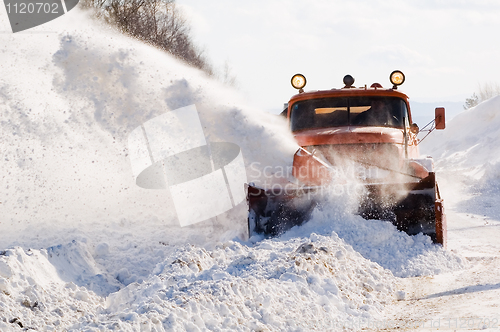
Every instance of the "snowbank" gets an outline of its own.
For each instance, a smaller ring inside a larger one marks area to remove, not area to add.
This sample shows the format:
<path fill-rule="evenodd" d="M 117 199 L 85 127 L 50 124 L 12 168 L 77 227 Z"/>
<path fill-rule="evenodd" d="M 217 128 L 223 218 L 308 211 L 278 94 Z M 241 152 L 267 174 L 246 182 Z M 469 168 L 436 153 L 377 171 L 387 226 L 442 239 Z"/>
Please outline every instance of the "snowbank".
<path fill-rule="evenodd" d="M 17 325 L 34 329 L 64 329 L 133 331 L 138 330 L 181 331 L 217 330 L 222 331 L 267 329 L 272 330 L 323 329 L 353 325 L 355 319 L 373 320 L 380 319 L 384 304 L 395 299 L 394 278 L 390 272 L 364 258 L 338 237 L 312 234 L 304 238 L 264 240 L 252 247 L 233 241 L 215 244 L 211 249 L 190 245 L 181 246 L 166 254 L 144 280 L 131 283 L 117 291 L 114 287 L 126 278 L 128 272 L 124 269 L 114 278 L 91 257 L 87 243 L 76 242 L 43 250 L 24 250 L 18 247 L 2 252 L 0 259 L 0 306 L 4 320 L 3 329 Z M 106 251 L 101 248 L 98 255 L 107 255 Z"/>
<path fill-rule="evenodd" d="M 475 184 L 483 186 L 494 186 L 498 188 L 500 184 L 500 137 L 500 96 L 497 96 L 459 114 L 448 123 L 446 130 L 433 132 L 421 145 L 423 152 L 432 154 L 435 159 L 438 170 L 459 171 L 464 174 Z"/>
<path fill-rule="evenodd" d="M 333 327 L 336 322 L 348 324 L 354 317 L 377 318 L 383 308 L 382 304 L 393 299 L 392 276 L 377 265 L 362 258 L 338 238 L 311 236 L 306 243 L 296 239 L 286 241 L 266 240 L 251 248 L 233 241 L 217 244 L 213 250 L 186 246 L 177 250 L 163 262 L 157 265 L 152 277 L 141 284 L 133 284 L 112 295 L 109 300 L 109 309 L 123 316 L 139 313 L 132 325 L 147 321 L 153 316 L 174 330 L 204 329 L 215 330 L 253 330 L 260 329 L 281 330 L 307 329 L 313 326 L 317 329 Z"/>
<path fill-rule="evenodd" d="M 426 275 L 463 268 L 464 264 L 459 258 L 431 244 L 428 237 L 421 236 L 411 237 L 396 230 L 392 224 L 380 221 L 368 221 L 344 214 L 341 208 L 328 211 L 317 211 L 313 221 L 289 231 L 279 238 L 248 242 L 233 241 L 211 242 L 203 246 L 185 243 L 198 241 L 196 237 L 186 238 L 183 245 L 173 245 L 182 234 L 165 233 L 155 234 L 153 226 L 146 225 L 142 231 L 132 225 L 111 225 L 100 234 L 93 232 L 90 240 L 79 234 L 79 240 L 39 250 L 16 247 L 0 253 L 0 309 L 5 317 L 4 328 L 18 324 L 37 329 L 48 327 L 57 329 L 134 331 L 141 329 L 153 331 L 243 330 L 295 330 L 356 329 L 360 322 L 375 322 L 382 319 L 385 305 L 399 298 L 398 281 L 392 274 L 403 276 Z"/>
<path fill-rule="evenodd" d="M 433 244 L 430 238 L 421 234 L 414 236 L 410 236 L 398 230 L 391 222 L 376 220 L 366 220 L 360 217 L 346 213 L 337 207 L 333 208 L 325 208 L 314 212 L 313 219 L 308 223 L 300 227 L 296 227 L 283 236 L 287 238 L 299 237 L 314 232 L 321 234 L 331 234 L 341 238 L 365 258 L 376 263 L 392 272 L 396 277 L 410 277 L 432 275 L 464 268 L 467 264 L 462 258 Z"/>
<path fill-rule="evenodd" d="M 90 272 L 81 267 L 78 271 L 65 270 L 57 270 L 69 266 L 74 266 L 79 264 L 66 259 L 62 264 L 62 258 L 57 256 L 62 253 L 76 252 L 72 250 L 60 250 L 63 248 L 53 248 L 46 250 L 27 250 L 18 247 L 0 252 L 0 317 L 0 330 L 5 331 L 16 331 L 20 328 L 42 330 L 61 329 L 67 326 L 68 321 L 78 320 L 82 313 L 91 313 L 105 304 L 104 298 L 98 296 L 87 288 L 65 280 L 76 277 L 71 272 L 79 273 L 80 279 Z M 84 255 L 87 259 L 92 257 L 80 249 L 78 252 Z M 59 261 L 55 266 L 53 260 Z"/>
<path fill-rule="evenodd" d="M 432 133 L 422 144 L 423 152 L 432 154 L 435 159 L 438 178 L 445 181 L 444 194 L 446 204 L 453 207 L 456 212 L 471 213 L 481 218 L 477 220 L 479 226 L 484 226 L 490 220 L 498 220 L 500 216 L 500 207 L 498 203 L 500 194 L 500 96 L 497 96 L 461 113 L 448 123 L 445 130 Z"/>

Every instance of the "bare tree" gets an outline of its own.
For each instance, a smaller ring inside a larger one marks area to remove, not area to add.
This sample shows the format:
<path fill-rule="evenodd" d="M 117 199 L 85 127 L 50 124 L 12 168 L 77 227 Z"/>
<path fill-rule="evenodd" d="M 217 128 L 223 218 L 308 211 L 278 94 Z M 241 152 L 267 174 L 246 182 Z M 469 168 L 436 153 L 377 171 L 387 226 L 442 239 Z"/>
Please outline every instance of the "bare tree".
<path fill-rule="evenodd" d="M 463 106 L 466 110 L 476 106 L 479 104 L 479 97 L 475 94 L 477 93 L 473 93 L 473 94 L 470 98 L 466 98 L 465 104 Z"/>
<path fill-rule="evenodd" d="M 233 75 L 232 68 L 228 60 L 226 60 L 224 64 L 222 75 L 222 77 L 218 79 L 223 83 L 229 86 L 233 87 L 237 87 L 238 83 L 235 75 Z"/>
<path fill-rule="evenodd" d="M 475 92 L 470 98 L 467 98 L 464 105 L 464 109 L 468 109 L 474 107 L 480 103 L 493 97 L 500 95 L 500 86 L 496 83 L 487 82 L 483 84 L 479 84 L 477 95 Z"/>
<path fill-rule="evenodd" d="M 160 48 L 185 61 L 191 65 L 204 71 L 209 75 L 213 75 L 213 69 L 206 59 L 202 51 L 194 45 L 190 36 L 190 29 L 185 19 L 176 7 L 174 0 L 85 0 L 81 3 L 86 7 L 95 9 L 95 16 L 109 23 L 118 27 L 122 32 L 137 38 L 143 41 Z"/>
<path fill-rule="evenodd" d="M 483 84 L 479 84 L 479 88 L 478 92 L 479 96 L 479 100 L 482 101 L 489 99 L 495 96 L 500 95 L 500 86 L 496 83 L 488 82 Z"/>

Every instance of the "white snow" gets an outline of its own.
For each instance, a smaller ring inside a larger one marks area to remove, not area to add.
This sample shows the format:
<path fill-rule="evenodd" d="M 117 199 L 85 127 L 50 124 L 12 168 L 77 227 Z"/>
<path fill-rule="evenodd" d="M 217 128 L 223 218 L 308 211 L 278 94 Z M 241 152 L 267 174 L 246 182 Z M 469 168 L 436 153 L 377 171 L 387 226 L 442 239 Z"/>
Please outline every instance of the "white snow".
<path fill-rule="evenodd" d="M 465 238 L 477 230 L 483 233 L 480 237 L 493 239 L 499 235 L 496 230 L 500 216 L 500 206 L 499 202 L 500 190 L 500 96 L 497 96 L 459 114 L 448 124 L 446 129 L 440 132 L 433 133 L 423 144 L 424 151 L 433 151 L 437 160 L 436 165 L 438 176 L 442 178 L 443 195 L 447 198 L 447 206 L 458 213 L 457 218 L 465 217 L 473 223 L 474 229 L 467 228 L 467 234 L 463 234 L 465 242 L 471 240 Z M 472 253 L 470 243 L 465 249 L 463 246 L 461 250 L 467 250 L 469 255 L 484 255 L 487 245 L 482 246 L 481 253 Z"/>
<path fill-rule="evenodd" d="M 423 153 L 432 154 L 436 160 L 437 177 L 442 195 L 445 199 L 448 223 L 448 250 L 452 253 L 459 253 L 467 262 L 467 269 L 444 272 L 434 276 L 402 279 L 400 286 L 406 293 L 405 299 L 387 307 L 388 314 L 386 319 L 399 329 L 420 330 L 497 330 L 500 326 L 500 317 L 498 309 L 500 302 L 500 226 L 500 178 L 499 173 L 500 97 L 494 97 L 469 110 L 464 111 L 448 122 L 446 130 L 433 132 L 421 145 Z"/>
<path fill-rule="evenodd" d="M 297 229 L 290 230 L 285 237 L 295 237 L 312 232 L 332 233 L 341 238 L 365 258 L 370 260 L 391 271 L 397 277 L 408 277 L 438 274 L 445 271 L 451 271 L 463 268 L 466 264 L 463 258 L 432 244 L 430 237 L 421 234 L 409 237 L 406 233 L 398 231 L 392 223 L 386 221 L 372 220 L 365 220 L 359 216 L 347 214 L 338 215 L 338 213 L 330 211 L 316 211 L 313 220 Z"/>
<path fill-rule="evenodd" d="M 349 213 L 352 199 L 346 196 L 333 197 L 330 208 L 316 210 L 312 221 L 275 239 L 245 238 L 246 218 L 245 204 L 218 218 L 180 229 L 169 192 L 137 188 L 127 154 L 127 134 L 138 125 L 165 112 L 196 103 L 208 140 L 233 142 L 241 146 L 250 182 L 260 179 L 255 169 L 288 167 L 297 147 L 281 118 L 247 107 L 244 100 L 236 93 L 164 53 L 120 35 L 89 20 L 84 14 L 76 10 L 44 26 L 59 33 L 0 35 L 4 42 L 0 48 L 0 124 L 1 164 L 0 209 L 0 331 L 34 330 L 137 331 L 261 331 L 360 330 L 359 321 L 380 321 L 389 317 L 395 303 L 403 305 L 415 300 L 414 279 L 459 276 L 477 266 L 470 252 L 481 258 L 485 251 L 471 248 L 454 223 L 461 217 L 459 210 L 464 198 L 491 204 L 487 220 L 490 225 L 498 225 L 499 148 L 499 99 L 493 99 L 457 116 L 442 133 L 434 133 L 425 142 L 425 149 L 436 158 L 446 202 L 450 201 L 450 251 L 431 244 L 429 237 L 419 235 L 410 237 L 387 222 L 362 219 Z M 495 260 L 499 253 L 490 232 L 489 255 Z M 471 175 L 462 183 L 451 180 L 453 175 Z M 460 192 L 466 183 L 474 186 L 473 192 Z M 488 280 L 495 291 L 495 276 L 492 272 Z M 70 18 L 72 28 L 64 28 Z M 466 225 L 471 232 L 481 231 Z"/>
<path fill-rule="evenodd" d="M 422 143 L 423 149 L 432 152 L 437 160 L 437 166 L 448 170 L 459 170 L 469 175 L 476 180 L 480 180 L 477 184 L 491 184 L 491 181 L 497 182 L 500 178 L 500 156 L 497 149 L 500 145 L 500 133 L 499 129 L 500 125 L 500 96 L 497 96 L 459 114 L 448 124 L 446 129 L 442 131 L 438 131 L 434 133 Z"/>

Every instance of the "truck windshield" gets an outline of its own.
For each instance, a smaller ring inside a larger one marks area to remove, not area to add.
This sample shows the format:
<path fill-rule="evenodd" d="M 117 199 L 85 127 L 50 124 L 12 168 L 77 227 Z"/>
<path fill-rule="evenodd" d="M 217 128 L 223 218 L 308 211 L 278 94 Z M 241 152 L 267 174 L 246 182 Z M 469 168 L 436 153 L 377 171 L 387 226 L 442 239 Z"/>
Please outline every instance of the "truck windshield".
<path fill-rule="evenodd" d="M 377 126 L 403 128 L 404 120 L 407 113 L 407 108 L 404 100 L 396 97 L 374 97 L 327 98 L 306 100 L 297 102 L 292 105 L 290 122 L 292 132 L 306 129 L 336 127 L 345 126 Z"/>

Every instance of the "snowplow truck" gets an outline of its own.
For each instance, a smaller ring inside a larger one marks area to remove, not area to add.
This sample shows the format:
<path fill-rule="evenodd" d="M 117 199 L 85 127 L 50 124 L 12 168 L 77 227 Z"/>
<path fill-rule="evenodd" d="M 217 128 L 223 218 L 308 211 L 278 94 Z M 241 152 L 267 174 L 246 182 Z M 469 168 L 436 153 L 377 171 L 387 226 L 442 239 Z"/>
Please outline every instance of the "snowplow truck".
<path fill-rule="evenodd" d="M 389 220 L 400 230 L 412 235 L 422 233 L 429 236 L 433 242 L 446 246 L 446 222 L 443 203 L 436 180 L 432 157 L 420 157 L 417 134 L 445 128 L 445 108 L 435 108 L 435 119 L 421 130 L 412 121 L 408 96 L 397 89 L 406 80 L 402 71 L 393 71 L 390 76 L 391 88 L 385 88 L 379 83 L 355 88 L 353 76 L 345 75 L 343 88 L 305 92 L 306 78 L 300 74 L 292 76 L 292 85 L 299 93 L 292 96 L 282 114 L 287 118 L 291 131 L 300 147 L 293 157 L 293 167 L 286 183 L 270 186 L 257 185 L 253 183 L 247 184 L 247 199 L 249 207 L 248 222 L 249 235 L 277 236 L 291 228 L 309 221 L 315 208 L 333 202 L 324 199 L 325 193 L 339 186 L 354 185 L 358 196 L 355 211 L 365 219 Z"/>

